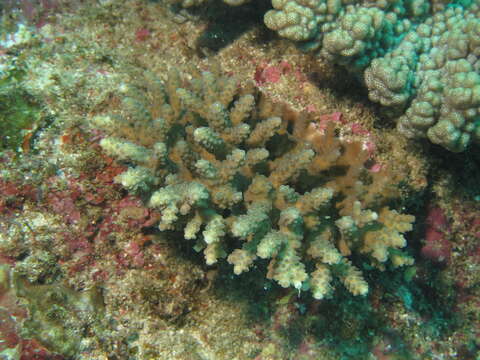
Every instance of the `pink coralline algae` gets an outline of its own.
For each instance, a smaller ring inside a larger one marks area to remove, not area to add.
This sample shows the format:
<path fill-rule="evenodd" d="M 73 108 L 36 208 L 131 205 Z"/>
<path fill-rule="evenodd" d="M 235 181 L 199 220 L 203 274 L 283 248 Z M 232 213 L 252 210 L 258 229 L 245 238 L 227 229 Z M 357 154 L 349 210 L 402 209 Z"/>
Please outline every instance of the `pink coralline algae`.
<path fill-rule="evenodd" d="M 358 135 L 370 135 L 369 131 L 363 127 L 362 126 L 362 125 L 357 123 L 353 123 L 352 125 L 351 123 L 351 130 L 353 134 Z"/>
<path fill-rule="evenodd" d="M 291 66 L 287 61 L 283 61 L 278 65 L 272 65 L 262 64 L 258 65 L 256 71 L 254 75 L 254 79 L 259 87 L 267 83 L 275 83 L 279 81 L 282 75 L 286 74 L 292 70 Z"/>
<path fill-rule="evenodd" d="M 135 33 L 135 38 L 136 42 L 143 42 L 147 40 L 150 36 L 151 34 L 149 30 L 145 28 L 139 28 Z"/>
<path fill-rule="evenodd" d="M 320 116 L 318 121 L 316 122 L 312 122 L 310 125 L 309 131 L 313 134 L 313 133 L 317 133 L 319 135 L 323 135 L 328 126 L 328 124 L 332 122 L 335 123 L 343 124 L 342 112 L 334 112 L 329 114 L 324 114 Z M 309 110 L 307 106 L 307 110 L 309 113 Z M 312 106 L 314 105 L 310 105 L 308 106 Z"/>
<path fill-rule="evenodd" d="M 118 188 L 113 179 L 125 169 L 115 164 L 110 158 L 100 156 L 97 164 L 71 175 L 67 170 L 60 175 L 47 177 L 42 186 L 21 183 L 21 178 L 12 176 L 12 181 L 0 180 L 0 214 L 5 220 L 0 226 L 0 231 L 5 232 L 9 221 L 15 221 L 16 214 L 24 210 L 27 203 L 31 212 L 42 212 L 49 215 L 56 222 L 54 241 L 59 265 L 71 276 L 83 271 L 90 271 L 93 281 L 101 281 L 114 271 L 121 272 L 129 268 L 143 268 L 149 264 L 149 259 L 145 259 L 144 252 L 145 244 L 150 238 L 142 233 L 142 229 L 152 226 L 158 221 L 158 214 L 151 209 L 145 207 L 140 200 L 133 196 L 118 193 Z M 67 134 L 62 137 L 62 144 L 67 148 L 78 143 L 85 147 L 86 139 L 77 134 Z M 17 261 L 13 254 L 0 252 L 0 262 L 13 265 Z M 32 232 L 32 239 L 41 233 L 35 234 L 35 228 Z M 95 145 L 90 145 L 90 151 L 95 151 Z"/>
<path fill-rule="evenodd" d="M 338 123 L 342 123 L 344 122 L 342 113 L 337 111 L 329 114 L 325 114 L 320 116 L 320 123 L 334 122 Z"/>
<path fill-rule="evenodd" d="M 70 224 L 78 222 L 80 219 L 80 211 L 75 207 L 75 202 L 80 195 L 78 189 L 69 189 L 65 191 L 52 191 L 47 194 L 47 200 L 53 212 L 63 216 L 66 223 Z"/>
<path fill-rule="evenodd" d="M 36 191 L 34 187 L 30 185 L 21 185 L 15 184 L 11 182 L 0 179 L 0 194 L 2 195 L 0 198 L 0 215 L 13 215 L 14 212 L 19 210 L 25 200 L 35 200 L 37 195 Z"/>
<path fill-rule="evenodd" d="M 440 263 L 447 262 L 450 260 L 452 248 L 452 244 L 447 237 L 449 226 L 448 220 L 441 208 L 437 207 L 430 207 L 426 220 L 425 241 L 425 245 L 421 248 L 421 253 L 424 258 Z"/>
<path fill-rule="evenodd" d="M 328 114 L 324 114 L 319 117 L 319 121 L 315 125 L 315 129 L 323 133 L 327 127 L 329 122 L 333 122 L 338 124 L 350 126 L 349 127 L 351 134 L 355 135 L 360 136 L 365 139 L 363 141 L 363 146 L 365 150 L 367 150 L 368 154 L 373 157 L 377 147 L 376 147 L 374 138 L 370 131 L 368 131 L 365 127 L 358 123 L 354 123 L 348 124 L 344 118 L 342 112 L 337 111 Z M 374 163 L 374 164 L 370 166 L 369 171 L 376 173 L 382 170 L 382 165 L 378 163 Z M 315 107 L 314 105 L 308 105 L 306 111 L 310 112 L 314 111 Z"/>

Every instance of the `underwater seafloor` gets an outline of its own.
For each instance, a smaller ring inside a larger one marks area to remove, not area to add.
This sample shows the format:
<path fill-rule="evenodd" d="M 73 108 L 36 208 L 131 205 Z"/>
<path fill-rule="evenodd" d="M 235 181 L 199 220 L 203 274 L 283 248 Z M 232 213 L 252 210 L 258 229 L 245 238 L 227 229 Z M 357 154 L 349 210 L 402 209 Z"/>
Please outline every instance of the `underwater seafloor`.
<path fill-rule="evenodd" d="M 0 33 L 0 359 L 167 360 L 319 360 L 480 359 L 480 163 L 478 144 L 456 154 L 424 139 L 409 139 L 398 133 L 394 121 L 369 97 L 362 83 L 340 65 L 299 49 L 293 41 L 281 38 L 263 24 L 263 14 L 272 7 L 268 1 L 257 0 L 235 7 L 213 0 L 183 9 L 180 2 L 136 0 L 3 0 Z M 430 1 L 437 7 L 448 2 Z"/>

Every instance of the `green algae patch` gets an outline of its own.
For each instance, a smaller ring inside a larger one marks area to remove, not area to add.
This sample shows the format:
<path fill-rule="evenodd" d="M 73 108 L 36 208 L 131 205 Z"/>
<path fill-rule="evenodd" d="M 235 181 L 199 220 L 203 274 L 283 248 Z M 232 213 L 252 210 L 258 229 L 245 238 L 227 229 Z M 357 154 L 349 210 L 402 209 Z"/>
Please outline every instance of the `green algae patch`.
<path fill-rule="evenodd" d="M 26 73 L 20 68 L 13 66 L 7 71 L 0 70 L 0 151 L 9 150 L 20 151 L 24 142 L 28 144 L 28 140 L 34 132 L 36 127 L 42 116 L 41 107 L 35 99 L 21 86 L 21 82 Z"/>
<path fill-rule="evenodd" d="M 27 309 L 29 316 L 23 323 L 21 336 L 26 339 L 35 339 L 50 351 L 70 358 L 82 351 L 79 339 L 87 333 L 94 334 L 101 332 L 99 321 L 102 317 L 104 308 L 103 299 L 100 292 L 95 288 L 81 291 L 77 291 L 58 284 L 45 285 L 41 284 L 32 284 L 22 276 L 14 274 L 13 285 L 19 298 Z"/>
<path fill-rule="evenodd" d="M 16 87 L 11 88 L 8 78 L 0 80 L 0 151 L 9 150 L 17 151 L 21 149 L 23 144 L 33 133 L 41 117 L 41 108 L 25 90 Z"/>

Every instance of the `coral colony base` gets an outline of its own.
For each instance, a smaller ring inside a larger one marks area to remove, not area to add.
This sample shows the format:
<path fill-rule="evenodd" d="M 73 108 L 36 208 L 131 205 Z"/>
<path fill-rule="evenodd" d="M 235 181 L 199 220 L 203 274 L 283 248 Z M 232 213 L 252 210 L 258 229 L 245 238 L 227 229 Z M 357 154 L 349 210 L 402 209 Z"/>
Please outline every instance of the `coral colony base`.
<path fill-rule="evenodd" d="M 0 7 L 0 360 L 478 360 L 480 355 L 480 213 L 478 137 L 480 26 L 479 1 L 225 0 L 114 1 L 108 0 L 4 0 Z"/>

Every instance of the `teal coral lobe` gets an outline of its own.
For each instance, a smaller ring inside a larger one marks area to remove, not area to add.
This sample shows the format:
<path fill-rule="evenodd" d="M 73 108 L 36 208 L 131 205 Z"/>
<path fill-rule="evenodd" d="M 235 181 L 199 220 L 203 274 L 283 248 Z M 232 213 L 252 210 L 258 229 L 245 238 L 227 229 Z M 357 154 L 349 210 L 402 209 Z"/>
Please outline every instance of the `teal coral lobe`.
<path fill-rule="evenodd" d="M 368 90 L 370 99 L 396 111 L 398 130 L 405 136 L 419 138 L 426 137 L 432 142 L 454 152 L 464 151 L 470 143 L 480 141 L 479 115 L 480 93 L 479 57 L 480 53 L 480 1 L 466 2 L 456 1 L 445 4 L 439 3 L 432 5 L 426 1 L 358 1 L 354 2 L 330 1 L 285 1 L 273 0 L 274 9 L 265 14 L 265 24 L 285 38 L 316 43 L 322 57 L 342 65 L 363 80 Z"/>

